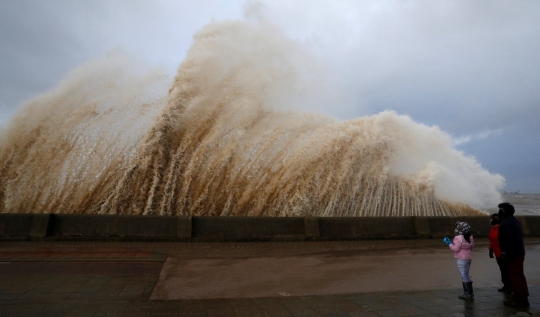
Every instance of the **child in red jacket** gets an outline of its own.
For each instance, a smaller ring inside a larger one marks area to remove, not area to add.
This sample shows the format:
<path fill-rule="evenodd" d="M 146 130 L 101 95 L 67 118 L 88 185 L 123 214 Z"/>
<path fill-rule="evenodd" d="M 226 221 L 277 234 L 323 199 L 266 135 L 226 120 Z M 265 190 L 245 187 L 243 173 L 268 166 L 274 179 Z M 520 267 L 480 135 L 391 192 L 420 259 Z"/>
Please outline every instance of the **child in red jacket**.
<path fill-rule="evenodd" d="M 489 235 L 489 239 L 490 243 L 489 248 L 489 257 L 491 258 L 495 257 L 501 273 L 501 278 L 503 285 L 503 287 L 497 290 L 500 292 L 510 293 L 512 291 L 511 287 L 511 283 L 508 269 L 508 265 L 507 261 L 501 258 L 501 252 L 499 244 L 498 235 L 500 220 L 499 215 L 497 213 L 490 215 L 490 222 L 492 226 Z"/>

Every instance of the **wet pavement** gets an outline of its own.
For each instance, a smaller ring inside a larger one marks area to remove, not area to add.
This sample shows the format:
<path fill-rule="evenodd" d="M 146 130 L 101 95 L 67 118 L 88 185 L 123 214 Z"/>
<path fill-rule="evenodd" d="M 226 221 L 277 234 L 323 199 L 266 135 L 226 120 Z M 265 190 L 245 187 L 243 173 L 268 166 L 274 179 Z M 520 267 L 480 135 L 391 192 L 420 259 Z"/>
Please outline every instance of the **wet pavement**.
<path fill-rule="evenodd" d="M 497 292 L 500 283 L 496 262 L 487 256 L 487 240 L 478 238 L 471 269 L 476 296 L 473 301 L 458 300 L 457 296 L 463 291 L 452 253 L 438 240 L 396 240 L 374 241 L 264 243 L 204 243 L 12 242 L 0 242 L 0 316 L 318 316 L 519 316 L 540 315 L 540 239 L 527 239 L 525 269 L 531 295 L 529 299 L 531 307 L 526 309 L 505 308 L 503 301 L 507 295 Z"/>

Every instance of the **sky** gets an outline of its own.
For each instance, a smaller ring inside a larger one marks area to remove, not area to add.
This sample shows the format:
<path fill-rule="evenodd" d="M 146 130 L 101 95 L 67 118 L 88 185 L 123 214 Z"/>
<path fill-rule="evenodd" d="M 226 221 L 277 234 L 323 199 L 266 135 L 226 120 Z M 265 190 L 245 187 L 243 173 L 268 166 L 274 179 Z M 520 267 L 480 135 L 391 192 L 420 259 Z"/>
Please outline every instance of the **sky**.
<path fill-rule="evenodd" d="M 426 0 L 364 1 L 282 0 L 262 1 L 212 1 L 118 0 L 114 1 L 88 0 L 0 0 L 0 125 L 6 125 L 16 108 L 27 100 L 52 89 L 74 68 L 119 48 L 165 71 L 172 77 L 189 49 L 195 33 L 205 25 L 214 21 L 243 19 L 274 24 L 288 37 L 296 41 L 322 65 L 328 96 L 323 104 L 313 105 L 313 111 L 323 112 L 342 120 L 376 114 L 387 109 L 409 116 L 415 121 L 430 126 L 435 125 L 453 137 L 455 148 L 474 158 L 489 172 L 500 174 L 506 178 L 506 191 L 540 192 L 540 1 L 436 1 Z"/>

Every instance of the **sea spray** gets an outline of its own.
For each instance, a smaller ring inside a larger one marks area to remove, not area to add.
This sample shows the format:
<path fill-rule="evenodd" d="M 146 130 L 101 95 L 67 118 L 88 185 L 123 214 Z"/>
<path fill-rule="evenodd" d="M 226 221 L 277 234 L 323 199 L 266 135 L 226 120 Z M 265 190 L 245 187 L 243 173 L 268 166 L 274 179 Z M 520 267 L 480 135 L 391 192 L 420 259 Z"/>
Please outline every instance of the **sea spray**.
<path fill-rule="evenodd" d="M 477 215 L 482 213 L 476 209 L 494 204 L 500 200 L 498 191 L 504 183 L 502 176 L 489 174 L 473 159 L 453 149 L 450 137 L 437 128 L 414 123 L 410 118 L 388 111 L 376 115 L 340 122 L 326 115 L 291 111 L 299 100 L 309 100 L 318 90 L 306 76 L 309 67 L 299 46 L 270 25 L 229 21 L 207 25 L 194 38 L 194 42 L 167 93 L 167 78 L 158 72 L 135 73 L 123 58 L 113 57 L 84 66 L 74 72 L 53 91 L 24 105 L 3 133 L 0 142 L 0 162 L 2 187 L 0 211 L 7 212 L 90 213 L 151 215 L 348 216 Z"/>
<path fill-rule="evenodd" d="M 84 213 L 96 212 L 98 206 L 114 187 L 121 176 L 126 165 L 133 157 L 141 140 L 166 102 L 164 95 L 170 82 L 168 77 L 157 71 L 145 72 L 136 71 L 133 62 L 123 54 L 116 54 L 105 59 L 93 61 L 75 70 L 52 91 L 30 101 L 19 109 L 12 120 L 0 135 L 0 164 L 1 200 L 0 211 L 5 212 L 39 212 Z"/>

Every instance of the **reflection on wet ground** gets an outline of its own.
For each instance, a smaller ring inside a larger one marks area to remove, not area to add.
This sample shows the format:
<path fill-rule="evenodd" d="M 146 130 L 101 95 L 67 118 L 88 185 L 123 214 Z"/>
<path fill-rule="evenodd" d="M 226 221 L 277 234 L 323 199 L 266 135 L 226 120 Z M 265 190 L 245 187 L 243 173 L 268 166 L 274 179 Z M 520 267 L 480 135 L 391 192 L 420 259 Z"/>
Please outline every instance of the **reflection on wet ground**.
<path fill-rule="evenodd" d="M 471 270 L 475 291 L 475 301 L 458 300 L 461 284 L 452 253 L 440 240 L 410 240 L 268 243 L 194 243 L 14 242 L 0 244 L 0 316 L 290 316 L 507 316 L 519 313 L 540 314 L 540 238 L 528 238 L 525 271 L 530 287 L 530 309 L 517 309 L 505 307 L 502 301 L 509 296 L 496 292 L 500 285 L 497 264 L 487 256 L 487 239 L 477 239 Z"/>

